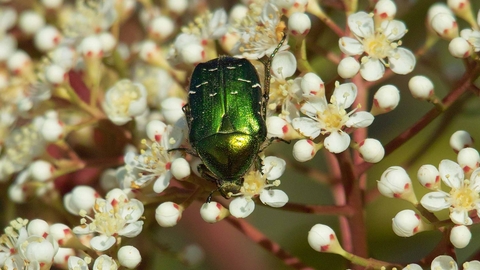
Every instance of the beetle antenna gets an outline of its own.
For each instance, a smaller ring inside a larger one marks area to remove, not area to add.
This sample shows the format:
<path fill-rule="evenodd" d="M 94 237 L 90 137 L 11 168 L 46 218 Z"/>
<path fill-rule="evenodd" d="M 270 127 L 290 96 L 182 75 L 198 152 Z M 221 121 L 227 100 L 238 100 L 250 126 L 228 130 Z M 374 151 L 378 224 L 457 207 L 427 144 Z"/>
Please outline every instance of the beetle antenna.
<path fill-rule="evenodd" d="M 281 48 L 287 37 L 287 34 L 284 32 L 281 40 L 277 46 L 267 59 L 263 61 L 259 60 L 264 64 L 265 68 L 265 72 L 264 78 L 265 76 L 264 87 L 265 89 L 264 94 L 264 98 L 265 106 L 267 102 L 268 104 L 270 87 L 270 82 L 271 74 L 270 76 L 271 71 L 271 67 L 272 61 L 274 57 L 279 50 Z M 266 117 L 266 105 L 264 108 L 264 114 Z"/>
<path fill-rule="evenodd" d="M 216 189 L 211 191 L 208 197 L 207 198 L 206 203 L 210 203 L 212 199 L 214 193 L 220 189 L 218 188 Z"/>

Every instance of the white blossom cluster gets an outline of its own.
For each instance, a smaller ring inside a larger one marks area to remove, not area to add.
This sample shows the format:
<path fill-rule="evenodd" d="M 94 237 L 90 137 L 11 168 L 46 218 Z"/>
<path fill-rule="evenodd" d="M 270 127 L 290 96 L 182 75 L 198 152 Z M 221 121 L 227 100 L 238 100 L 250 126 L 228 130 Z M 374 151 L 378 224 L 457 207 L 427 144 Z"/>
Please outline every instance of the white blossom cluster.
<path fill-rule="evenodd" d="M 205 259 L 204 249 L 194 243 L 177 252 L 157 241 L 156 235 L 182 222 L 192 222 L 188 209 L 195 209 L 206 223 L 216 223 L 226 219 L 249 237 L 290 264 L 298 261 L 251 227 L 243 219 L 261 212 L 254 210 L 263 205 L 285 211 L 321 214 L 318 204 L 290 202 L 296 192 L 287 188 L 298 184 L 289 176 L 292 169 L 331 184 L 342 227 L 354 226 L 364 210 L 349 203 L 367 203 L 366 170 L 394 151 L 398 143 L 419 130 L 412 128 L 385 146 L 373 132 L 377 117 L 389 117 L 407 91 L 416 101 L 434 106 L 440 113 L 448 109 L 450 99 L 437 97 L 431 77 L 415 72 L 421 56 L 441 39 L 449 41 L 448 50 L 454 58 L 462 58 L 470 77 L 457 88 L 480 92 L 474 82 L 480 75 L 480 10 L 475 13 L 469 0 L 450 0 L 430 6 L 425 21 L 427 35 L 424 46 L 413 52 L 403 41 L 409 32 L 405 13 L 394 0 L 377 0 L 361 5 L 358 1 L 252 0 L 214 8 L 212 1 L 190 0 L 41 0 L 31 1 L 1 0 L 0 5 L 0 179 L 8 204 L 2 211 L 11 220 L 0 239 L 0 269 L 142 269 L 142 253 L 154 246 L 187 266 L 197 265 Z M 469 227 L 480 221 L 480 156 L 468 131 L 457 131 L 449 140 L 458 160 L 443 159 L 438 166 L 427 164 L 418 168 L 417 179 L 429 191 L 418 201 L 408 171 L 400 166 L 389 166 L 377 182 L 378 192 L 386 197 L 403 199 L 411 203 L 413 208 L 400 211 L 392 220 L 393 231 L 403 238 L 425 231 L 440 230 L 447 233 L 451 244 L 458 249 L 468 246 L 472 235 Z M 308 232 L 308 242 L 315 251 L 340 254 L 352 264 L 383 270 L 388 264 L 351 254 L 357 236 L 350 232 L 343 234 L 352 241 L 339 241 L 334 229 L 318 223 Z M 225 61 L 224 55 L 247 59 L 258 72 L 251 74 L 241 67 L 223 66 L 204 71 L 218 78 L 213 94 L 202 96 L 208 106 L 200 114 L 189 100 L 199 98 L 198 90 L 215 78 L 206 76 L 200 85 L 190 85 L 192 74 L 201 64 L 212 60 Z M 428 262 L 432 269 L 458 269 L 454 257 L 441 255 Z M 48 213 L 25 213 L 30 220 L 12 217 L 14 207 L 34 205 L 33 210 L 49 206 Z M 317 37 L 323 34 L 324 28 L 333 32 L 334 48 L 324 49 Z M 231 134 L 234 139 L 209 141 L 191 139 L 208 129 L 209 136 Z M 232 167 L 243 167 L 242 176 L 232 173 L 223 179 L 216 172 L 229 172 Z M 333 72 L 322 72 L 323 60 L 334 64 Z M 271 146 L 292 143 L 291 150 L 282 152 Z M 480 269 L 478 260 L 463 264 L 465 269 Z M 242 122 L 246 109 L 258 108 L 254 115 Z M 331 9 L 341 11 L 343 22 L 328 14 Z M 433 213 L 448 211 L 449 220 L 440 220 Z M 331 175 L 322 172 L 322 155 L 327 161 Z M 241 151 L 247 140 L 256 147 L 247 153 Z M 198 144 L 207 148 L 209 157 L 201 156 Z M 421 269 L 420 265 L 411 262 L 403 269 Z M 244 88 L 224 89 L 239 82 L 244 83 Z M 459 31 L 458 18 L 470 26 Z M 258 135 L 244 126 L 258 126 Z M 226 161 L 216 167 L 209 159 Z M 226 144 L 235 153 L 223 152 Z M 33 214 L 46 215 L 31 220 Z M 194 121 L 203 126 L 191 128 Z"/>

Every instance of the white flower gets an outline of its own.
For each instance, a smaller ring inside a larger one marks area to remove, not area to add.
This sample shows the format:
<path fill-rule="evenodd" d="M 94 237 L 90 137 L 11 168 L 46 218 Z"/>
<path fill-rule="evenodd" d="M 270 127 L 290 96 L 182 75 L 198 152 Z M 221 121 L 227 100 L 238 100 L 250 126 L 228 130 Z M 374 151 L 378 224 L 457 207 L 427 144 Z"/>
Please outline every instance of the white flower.
<path fill-rule="evenodd" d="M 339 38 L 339 46 L 342 51 L 349 56 L 366 54 L 361 59 L 360 75 L 367 81 L 374 81 L 380 79 L 383 75 L 385 71 L 385 66 L 390 68 L 394 73 L 401 74 L 407 74 L 411 72 L 415 66 L 416 60 L 412 52 L 407 49 L 397 47 L 402 43 L 398 39 L 403 37 L 407 31 L 404 23 L 397 20 L 388 20 L 381 22 L 380 27 L 376 28 L 372 16 L 364 12 L 360 12 L 352 14 L 348 18 L 348 26 L 356 38 L 345 37 Z"/>
<path fill-rule="evenodd" d="M 285 27 L 280 19 L 281 15 L 276 6 L 269 3 L 267 3 L 262 6 L 255 4 L 250 5 L 247 15 L 234 28 L 234 30 L 239 37 L 239 41 L 237 42 L 232 50 L 232 53 L 241 55 L 246 58 L 256 60 L 266 55 L 270 55 L 277 47 L 283 36 L 283 29 Z M 288 44 L 285 42 L 278 51 L 281 51 L 288 49 Z"/>
<path fill-rule="evenodd" d="M 278 53 L 273 60 L 271 70 L 273 74 L 268 104 L 268 113 L 275 113 L 281 107 L 281 117 L 290 122 L 291 119 L 299 116 L 298 110 L 296 106 L 301 101 L 302 93 L 301 84 L 302 78 L 288 79 L 286 78 L 293 76 L 297 68 L 297 63 L 294 55 L 288 51 L 284 51 Z"/>
<path fill-rule="evenodd" d="M 156 140 L 148 143 L 146 139 L 141 142 L 148 148 L 146 150 L 142 150 L 139 156 L 129 152 L 125 157 L 125 161 L 127 165 L 127 171 L 136 171 L 136 173 L 130 175 L 136 178 L 132 183 L 137 187 L 143 187 L 153 180 L 155 181 L 153 189 L 156 193 L 160 193 L 167 188 L 173 176 L 171 170 L 172 161 L 180 157 L 180 151 L 174 151 L 168 152 L 168 150 L 178 147 L 183 138 L 183 131 L 177 126 L 173 127 L 169 125 L 163 130 L 160 130 L 151 138 Z"/>
<path fill-rule="evenodd" d="M 90 240 L 90 244 L 94 250 L 101 251 L 105 251 L 115 244 L 118 236 L 124 236 L 130 238 L 137 236 L 142 230 L 144 222 L 139 220 L 143 214 L 144 210 L 144 206 L 139 200 L 133 199 L 128 199 L 127 195 L 120 189 L 113 189 L 106 195 L 105 199 L 98 198 L 95 202 L 95 206 L 93 207 L 94 213 L 93 217 L 88 216 L 83 210 L 82 213 L 83 217 L 81 221 L 82 225 L 78 226 L 73 229 L 74 233 L 79 234 L 85 234 L 96 233 L 99 234 Z M 91 222 L 87 224 L 87 218 Z"/>
<path fill-rule="evenodd" d="M 5 228 L 5 233 L 0 238 L 0 267 L 4 267 L 1 269 L 40 269 L 40 265 L 42 265 L 42 269 L 49 269 L 52 264 L 54 256 L 58 250 L 58 245 L 51 236 L 42 237 L 49 234 L 44 230 L 48 230 L 48 224 L 42 220 L 34 220 L 31 227 L 26 219 L 17 218 L 17 219 L 10 222 L 10 226 Z M 36 233 L 41 233 L 41 235 L 37 235 Z M 28 228 L 26 227 L 28 223 Z"/>
<path fill-rule="evenodd" d="M 244 182 L 239 194 L 240 196 L 232 200 L 229 207 L 230 213 L 237 218 L 245 218 L 253 212 L 255 208 L 255 204 L 252 199 L 258 195 L 262 203 L 263 203 L 272 207 L 283 207 L 288 201 L 288 195 L 281 190 L 271 188 L 280 184 L 280 180 L 273 180 L 279 178 L 283 173 L 285 169 L 286 163 L 284 160 L 273 156 L 269 156 L 264 159 L 263 174 L 258 171 L 250 171 L 244 178 Z"/>
<path fill-rule="evenodd" d="M 147 108 L 147 94 L 144 86 L 139 83 L 133 83 L 129 80 L 125 79 L 118 82 L 105 93 L 105 101 L 103 104 L 103 108 L 110 120 L 117 125 L 122 125 L 128 122 L 135 116 L 141 115 Z"/>
<path fill-rule="evenodd" d="M 480 198 L 479 194 L 480 190 L 480 168 L 478 168 L 472 172 L 470 179 L 465 179 L 463 170 L 458 164 L 450 160 L 442 160 L 439 166 L 439 170 L 441 178 L 444 184 L 451 188 L 449 193 L 439 190 L 428 193 L 421 199 L 421 205 L 431 212 L 449 208 L 450 212 L 450 218 L 455 224 L 464 225 L 472 225 L 472 220 L 469 216 L 469 211 L 473 210 L 477 210 L 477 215 L 480 215 Z"/>
<path fill-rule="evenodd" d="M 449 256 L 445 255 L 440 255 L 433 260 L 431 264 L 431 269 L 438 270 L 457 270 L 459 269 L 457 264 L 453 258 Z M 480 269 L 480 262 L 476 260 L 472 261 L 463 263 L 463 269 Z"/>
<path fill-rule="evenodd" d="M 118 269 L 117 263 L 116 262 L 113 258 L 109 256 L 104 254 L 105 255 L 101 255 L 96 259 L 92 268 L 92 270 L 114 270 Z"/>
<path fill-rule="evenodd" d="M 350 107 L 356 99 L 357 93 L 357 87 L 352 83 L 347 83 L 339 85 L 337 85 L 330 99 L 330 103 L 328 103 L 326 97 L 321 97 L 313 98 L 302 106 L 301 111 L 309 117 L 294 118 L 292 122 L 294 128 L 307 137 L 313 140 L 321 134 L 326 136 L 324 143 L 325 147 L 332 153 L 339 153 L 345 151 L 350 144 L 350 136 L 342 130 L 347 127 L 360 128 L 369 126 L 373 122 L 374 118 L 371 113 L 363 111 L 357 113 L 355 109 L 347 113 L 346 109 Z"/>

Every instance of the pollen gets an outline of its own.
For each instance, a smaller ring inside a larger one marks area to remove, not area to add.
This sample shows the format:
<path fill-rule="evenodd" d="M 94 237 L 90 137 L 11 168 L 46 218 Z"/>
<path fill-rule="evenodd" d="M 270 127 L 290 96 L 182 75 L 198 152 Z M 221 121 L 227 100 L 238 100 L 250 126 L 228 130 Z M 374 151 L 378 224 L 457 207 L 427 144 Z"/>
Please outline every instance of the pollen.
<path fill-rule="evenodd" d="M 459 209 L 463 209 L 467 211 L 474 209 L 479 199 L 479 193 L 472 189 L 470 185 L 470 180 L 464 180 L 462 186 L 458 188 L 452 188 L 450 192 L 450 196 L 451 204 L 454 208 Z"/>

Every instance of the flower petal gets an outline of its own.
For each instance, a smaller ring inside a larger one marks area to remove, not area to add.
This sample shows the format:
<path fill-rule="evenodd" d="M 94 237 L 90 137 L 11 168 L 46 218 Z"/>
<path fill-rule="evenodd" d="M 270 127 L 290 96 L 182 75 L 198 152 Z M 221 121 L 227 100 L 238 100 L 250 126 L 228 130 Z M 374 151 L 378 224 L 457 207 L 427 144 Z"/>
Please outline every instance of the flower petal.
<path fill-rule="evenodd" d="M 362 43 L 356 39 L 348 37 L 343 37 L 339 39 L 339 47 L 341 51 L 347 55 L 351 56 L 356 55 L 360 55 L 364 52 L 364 48 Z"/>
<path fill-rule="evenodd" d="M 305 117 L 299 117 L 301 118 L 296 118 L 292 120 L 292 124 L 295 129 L 305 136 L 309 137 L 310 139 L 314 139 L 319 136 L 320 132 L 320 126 L 318 122 L 309 118 Z"/>
<path fill-rule="evenodd" d="M 451 204 L 446 200 L 449 198 L 449 194 L 445 192 L 441 191 L 434 191 L 436 192 L 431 192 L 424 195 L 421 200 L 420 202 L 422 206 L 428 210 L 428 211 L 433 212 L 439 211 L 447 208 L 451 206 Z"/>
<path fill-rule="evenodd" d="M 328 103 L 325 97 L 323 96 L 321 97 L 314 97 L 309 99 L 309 101 L 304 104 L 301 108 L 301 112 L 311 117 L 316 117 L 317 113 L 317 112 L 321 112 L 325 111 L 328 107 Z"/>
<path fill-rule="evenodd" d="M 281 190 L 275 189 L 265 190 L 265 189 L 261 191 L 260 195 L 260 199 L 263 203 L 272 207 L 283 207 L 288 201 L 288 196 L 285 192 Z"/>
<path fill-rule="evenodd" d="M 169 185 L 172 177 L 172 176 L 169 170 L 167 172 L 159 176 L 155 181 L 153 188 L 154 192 L 159 193 L 163 192 Z"/>
<path fill-rule="evenodd" d="M 353 14 L 348 17 L 348 21 L 347 22 L 350 29 L 356 36 L 364 38 L 370 36 L 374 34 L 374 22 L 372 17 L 367 13 L 362 11 Z"/>
<path fill-rule="evenodd" d="M 370 126 L 374 120 L 374 116 L 370 113 L 365 111 L 359 111 L 361 112 L 356 112 L 350 116 L 349 120 L 346 122 L 346 126 L 349 127 L 359 128 L 366 127 Z"/>
<path fill-rule="evenodd" d="M 470 184 L 469 184 L 471 189 L 476 191 L 478 194 L 480 191 L 480 168 L 476 168 L 472 173 L 470 177 Z"/>
<path fill-rule="evenodd" d="M 325 138 L 324 143 L 325 148 L 331 152 L 334 153 L 340 153 L 346 150 L 348 147 L 350 143 L 350 136 L 344 132 L 340 131 L 341 132 L 332 132 L 329 136 Z"/>
<path fill-rule="evenodd" d="M 455 224 L 466 225 L 471 225 L 473 222 L 471 218 L 469 217 L 468 212 L 469 211 L 464 210 L 460 210 L 454 209 L 450 214 L 450 218 Z"/>
<path fill-rule="evenodd" d="M 439 166 L 439 170 L 441 178 L 446 185 L 452 188 L 459 188 L 462 186 L 464 179 L 464 173 L 460 165 L 450 160 L 442 160 Z"/>
<path fill-rule="evenodd" d="M 116 243 L 116 239 L 112 236 L 100 235 L 94 237 L 90 240 L 90 244 L 92 248 L 96 251 L 106 251 Z"/>
<path fill-rule="evenodd" d="M 229 206 L 229 210 L 232 215 L 238 218 L 244 218 L 248 216 L 254 211 L 255 207 L 255 203 L 250 199 L 244 198 L 246 197 L 236 197 L 238 198 L 233 199 L 230 204 Z"/>
<path fill-rule="evenodd" d="M 286 164 L 285 160 L 282 159 L 274 156 L 267 156 L 263 161 L 264 166 L 262 168 L 263 173 L 267 175 L 267 179 L 270 180 L 275 180 L 281 177 L 285 170 Z"/>
<path fill-rule="evenodd" d="M 372 58 L 369 58 L 369 59 L 361 64 L 360 73 L 362 77 L 363 78 L 368 81 L 375 81 L 379 79 L 384 75 L 385 69 L 384 65 L 383 64 L 380 60 Z"/>
<path fill-rule="evenodd" d="M 130 238 L 132 238 L 138 235 L 142 232 L 144 222 L 142 221 L 137 221 L 127 225 L 120 230 L 118 232 L 119 235 L 124 236 Z"/>
<path fill-rule="evenodd" d="M 285 79 L 288 77 L 292 76 L 295 72 L 297 68 L 297 62 L 295 57 L 292 52 L 287 51 L 283 51 L 276 54 L 272 61 L 271 68 L 271 70 L 277 78 Z"/>
<path fill-rule="evenodd" d="M 390 41 L 395 41 L 400 39 L 406 34 L 407 30 L 405 25 L 403 22 L 396 20 L 387 20 L 382 22 L 381 27 L 382 28 L 384 29 L 383 33 L 387 38 Z"/>
<path fill-rule="evenodd" d="M 332 104 L 336 102 L 337 106 L 343 107 L 344 108 L 348 108 L 352 105 L 356 98 L 357 94 L 357 88 L 355 84 L 353 83 L 344 83 L 335 88 L 331 98 L 331 102 Z"/>
<path fill-rule="evenodd" d="M 398 48 L 394 50 L 393 50 L 391 54 L 388 58 L 389 63 L 391 69 L 394 73 L 404 75 L 410 73 L 414 68 L 416 64 L 416 59 L 414 55 L 410 50 L 403 48 Z"/>
<path fill-rule="evenodd" d="M 453 258 L 449 256 L 445 255 L 439 255 L 441 256 L 437 256 L 432 262 L 431 265 L 431 269 L 439 269 L 458 270 L 458 268 L 457 264 Z"/>

